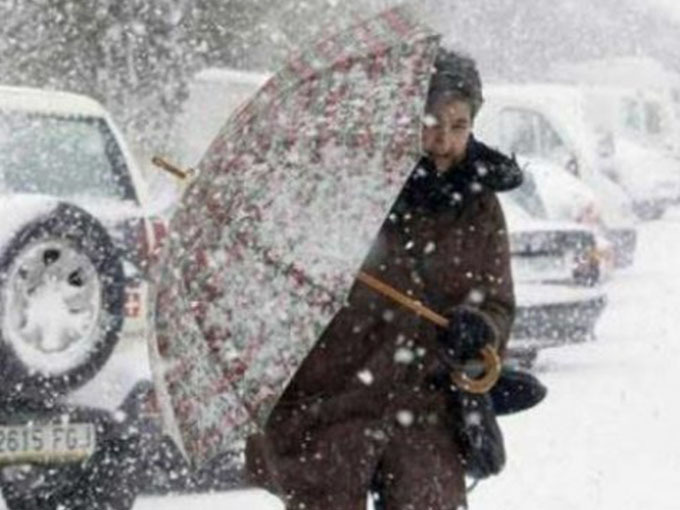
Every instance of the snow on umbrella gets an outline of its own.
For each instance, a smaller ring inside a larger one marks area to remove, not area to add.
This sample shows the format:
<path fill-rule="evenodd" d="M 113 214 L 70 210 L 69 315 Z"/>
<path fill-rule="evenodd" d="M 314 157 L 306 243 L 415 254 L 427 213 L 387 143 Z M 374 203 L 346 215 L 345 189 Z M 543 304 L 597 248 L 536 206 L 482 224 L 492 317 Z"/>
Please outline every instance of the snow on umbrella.
<path fill-rule="evenodd" d="M 398 192 L 417 161 L 424 104 L 439 36 L 418 22 L 405 7 L 393 9 L 318 42 L 294 56 L 282 70 L 271 78 L 246 105 L 229 118 L 199 163 L 199 173 L 187 189 L 171 222 L 162 264 L 159 268 L 155 308 L 156 338 L 151 342 L 155 381 L 167 430 L 196 467 L 219 454 L 239 450 L 245 438 L 263 424 L 294 372 L 345 299 L 364 258 Z"/>

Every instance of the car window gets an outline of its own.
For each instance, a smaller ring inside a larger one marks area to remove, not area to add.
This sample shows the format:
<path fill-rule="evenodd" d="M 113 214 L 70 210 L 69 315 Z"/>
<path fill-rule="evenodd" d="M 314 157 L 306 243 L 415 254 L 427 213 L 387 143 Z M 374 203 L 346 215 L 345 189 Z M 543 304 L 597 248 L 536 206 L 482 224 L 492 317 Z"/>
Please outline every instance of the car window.
<path fill-rule="evenodd" d="M 534 177 L 526 168 L 524 172 L 524 177 L 522 185 L 506 194 L 510 199 L 529 215 L 535 218 L 543 219 L 547 219 L 547 212 L 543 200 L 539 194 Z"/>
<path fill-rule="evenodd" d="M 535 119 L 535 115 L 532 111 L 514 108 L 507 108 L 500 112 L 500 129 L 501 148 L 508 152 L 525 155 L 537 154 L 539 149 L 538 142 L 534 125 Z"/>
<path fill-rule="evenodd" d="M 630 98 L 625 98 L 623 101 L 623 106 L 622 110 L 624 127 L 633 131 L 640 131 L 642 127 L 642 120 L 637 101 Z"/>
<path fill-rule="evenodd" d="M 645 129 L 648 135 L 657 135 L 661 133 L 663 128 L 662 123 L 662 109 L 660 104 L 655 102 L 648 101 L 644 103 L 645 115 Z"/>
<path fill-rule="evenodd" d="M 537 115 L 538 131 L 539 129 L 541 148 L 541 154 L 547 157 L 550 157 L 557 154 L 561 155 L 568 152 L 565 144 L 562 139 L 549 122 L 542 115 Z"/>
<path fill-rule="evenodd" d="M 65 198 L 83 195 L 137 201 L 125 160 L 119 146 L 104 120 L 97 118 L 49 116 L 12 112 L 0 112 L 0 185 L 5 192 L 47 194 Z"/>
<path fill-rule="evenodd" d="M 680 119 L 680 89 L 674 87 L 671 91 L 671 95 L 674 111 L 673 109 L 674 116 L 675 118 Z"/>

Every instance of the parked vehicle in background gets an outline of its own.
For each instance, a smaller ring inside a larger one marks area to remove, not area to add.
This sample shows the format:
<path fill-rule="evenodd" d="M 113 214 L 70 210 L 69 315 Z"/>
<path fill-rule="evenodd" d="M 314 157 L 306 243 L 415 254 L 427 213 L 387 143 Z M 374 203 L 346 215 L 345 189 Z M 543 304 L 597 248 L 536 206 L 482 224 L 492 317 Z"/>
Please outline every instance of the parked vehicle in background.
<path fill-rule="evenodd" d="M 516 316 L 509 345 L 509 358 L 523 365 L 530 365 L 540 349 L 584 341 L 595 338 L 595 326 L 606 305 L 606 294 L 601 282 L 602 260 L 595 255 L 598 251 L 598 236 L 593 229 L 575 223 L 550 221 L 538 219 L 527 211 L 527 198 L 533 194 L 525 191 L 522 195 L 515 192 L 500 198 L 508 226 L 511 251 L 511 261 L 517 305 Z M 529 211 L 541 206 L 540 199 L 536 196 Z"/>
<path fill-rule="evenodd" d="M 659 218 L 667 208 L 680 200 L 680 152 L 676 152 L 677 138 L 680 134 L 675 127 L 671 110 L 667 106 L 660 95 L 650 90 L 640 91 L 633 89 L 618 87 L 589 87 L 587 96 L 590 103 L 592 112 L 598 112 L 599 122 L 606 125 L 615 135 L 612 143 L 615 148 L 614 164 L 604 169 L 608 176 L 626 190 L 633 199 L 636 214 L 641 218 L 647 220 Z"/>
<path fill-rule="evenodd" d="M 680 161 L 666 153 L 655 150 L 636 142 L 620 138 L 616 141 L 617 153 L 617 165 L 610 170 L 608 174 L 613 181 L 625 188 L 634 201 L 634 211 L 640 219 L 649 221 L 661 218 L 668 208 L 680 201 Z"/>
<path fill-rule="evenodd" d="M 10 509 L 46 508 L 130 508 L 133 493 L 144 481 L 144 454 L 158 438 L 158 423 L 152 407 L 150 366 L 147 354 L 147 273 L 155 241 L 154 230 L 145 209 L 147 198 L 142 178 L 109 114 L 96 101 L 80 95 L 24 88 L 0 87 L 0 262 L 0 371 L 4 383 L 0 387 L 0 490 Z"/>
<path fill-rule="evenodd" d="M 645 220 L 656 219 L 664 213 L 669 204 L 677 203 L 680 198 L 680 83 L 680 74 L 669 70 L 656 60 L 646 57 L 621 57 L 612 59 L 557 63 L 547 71 L 547 76 L 565 83 L 585 83 L 589 105 L 588 112 L 597 114 L 599 122 L 604 125 L 616 136 L 617 162 L 611 175 L 634 197 L 637 214 Z"/>
<path fill-rule="evenodd" d="M 207 68 L 197 73 L 189 85 L 188 97 L 176 122 L 173 136 L 177 150 L 173 156 L 180 167 L 187 168 L 195 166 L 230 115 L 262 86 L 269 76 L 268 74 L 223 68 Z"/>
<path fill-rule="evenodd" d="M 607 140 L 613 155 L 610 164 L 602 166 L 602 171 L 612 180 L 621 186 L 632 198 L 635 213 L 642 219 L 647 220 L 659 218 L 667 208 L 680 200 L 680 160 L 674 152 L 678 132 L 670 109 L 659 94 L 650 89 L 642 91 L 630 88 L 619 87 L 589 86 L 578 88 L 583 91 L 586 117 L 590 124 L 599 126 L 603 132 L 611 133 L 611 140 Z"/>
<path fill-rule="evenodd" d="M 607 171 L 616 163 L 613 141 L 607 132 L 599 132 L 585 121 L 582 108 L 582 95 L 575 87 L 536 84 L 530 85 L 486 86 L 485 103 L 476 122 L 476 130 L 483 139 L 509 153 L 513 153 L 523 158 L 529 167 L 549 168 L 562 173 L 567 171 L 582 182 L 595 193 L 587 211 L 580 211 L 576 215 L 552 217 L 590 224 L 600 223 L 603 227 L 603 233 L 612 244 L 615 254 L 614 263 L 619 267 L 628 265 L 632 262 L 636 241 L 634 204 L 628 193 L 608 176 Z M 559 190 L 545 199 L 546 205 L 560 199 Z M 565 177 L 561 175 L 556 178 L 563 182 Z"/>
<path fill-rule="evenodd" d="M 557 62 L 548 69 L 546 74 L 551 80 L 572 84 L 587 84 L 594 89 L 607 89 L 606 97 L 601 94 L 597 99 L 600 108 L 611 108 L 612 116 L 609 123 L 617 135 L 631 138 L 644 145 L 651 145 L 653 149 L 669 150 L 676 155 L 680 155 L 680 74 L 667 68 L 661 62 L 649 57 L 626 56 L 616 58 L 596 59 L 568 62 Z"/>

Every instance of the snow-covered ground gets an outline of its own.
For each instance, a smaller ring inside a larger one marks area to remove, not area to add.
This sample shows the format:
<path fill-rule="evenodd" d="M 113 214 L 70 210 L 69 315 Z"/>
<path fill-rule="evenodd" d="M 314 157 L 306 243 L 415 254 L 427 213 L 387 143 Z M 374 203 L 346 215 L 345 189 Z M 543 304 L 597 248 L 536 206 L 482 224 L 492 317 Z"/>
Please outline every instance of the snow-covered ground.
<path fill-rule="evenodd" d="M 609 305 L 599 325 L 599 338 L 594 342 L 543 352 L 537 363 L 537 372 L 550 389 L 547 400 L 532 411 L 502 419 L 508 453 L 508 465 L 500 477 L 481 483 L 469 497 L 472 510 L 642 510 L 677 510 L 680 506 L 680 441 L 680 407 L 677 403 L 677 391 L 680 387 L 680 267 L 676 262 L 680 254 L 680 213 L 679 209 L 670 212 L 663 220 L 643 225 L 639 233 L 639 250 L 634 267 L 618 275 L 610 285 Z M 244 491 L 224 494 L 139 498 L 134 510 L 170 510 L 193 506 L 206 510 L 221 509 L 278 510 L 284 507 L 265 493 Z"/>
<path fill-rule="evenodd" d="M 540 508 L 552 510 L 638 510 L 644 508 L 659 510 L 677 510 L 680 506 L 680 445 L 676 435 L 680 427 L 680 412 L 676 392 L 680 387 L 680 343 L 678 336 L 680 329 L 680 267 L 677 262 L 680 251 L 680 211 L 671 211 L 664 220 L 647 224 L 640 229 L 639 248 L 634 268 L 616 277 L 610 287 L 608 307 L 598 327 L 598 339 L 591 343 L 543 352 L 537 363 L 539 375 L 549 388 L 548 399 L 533 411 L 503 419 L 501 423 L 505 432 L 509 459 L 505 472 L 497 479 L 481 484 L 470 498 L 471 508 L 481 510 L 492 509 L 517 510 Z"/>

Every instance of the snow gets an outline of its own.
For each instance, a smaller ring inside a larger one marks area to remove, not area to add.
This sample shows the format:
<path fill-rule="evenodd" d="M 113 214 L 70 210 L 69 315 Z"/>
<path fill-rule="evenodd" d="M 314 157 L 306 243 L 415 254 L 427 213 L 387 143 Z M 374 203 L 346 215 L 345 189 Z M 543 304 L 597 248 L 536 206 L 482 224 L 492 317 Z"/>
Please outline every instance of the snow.
<path fill-rule="evenodd" d="M 673 497 L 680 472 L 680 455 L 674 434 L 680 422 L 674 390 L 680 382 L 676 367 L 680 346 L 675 337 L 680 287 L 675 261 L 680 243 L 680 208 L 661 221 L 640 226 L 639 251 L 635 266 L 608 283 L 608 306 L 599 325 L 597 341 L 544 352 L 538 359 L 537 372 L 550 389 L 548 400 L 534 411 L 502 419 L 510 462 L 501 477 L 482 483 L 470 497 L 472 509 L 632 509 L 652 507 L 663 510 L 680 507 Z M 137 152 L 165 149 L 172 153 L 174 138 L 168 135 L 182 95 L 191 85 L 190 78 L 202 65 L 237 65 L 242 68 L 271 67 L 294 44 L 322 26 L 320 14 L 308 15 L 312 4 L 339 23 L 350 14 L 330 8 L 352 4 L 366 11 L 393 0 L 270 2 L 281 8 L 263 7 L 261 2 L 207 2 L 204 8 L 182 0 L 168 0 L 149 10 L 143 1 L 109 12 L 104 1 L 94 14 L 72 2 L 57 2 L 52 6 L 5 1 L 4 39 L 0 37 L 3 75 L 7 83 L 31 84 L 83 91 L 99 99 L 118 116 Z M 611 77 L 614 53 L 651 54 L 677 67 L 677 52 L 663 19 L 646 16 L 656 7 L 680 22 L 680 4 L 675 0 L 579 3 L 572 0 L 552 3 L 504 1 L 444 3 L 418 0 L 453 42 L 477 59 L 484 78 L 527 81 L 545 77 L 548 64 L 561 58 L 604 57 Z M 284 506 L 263 491 L 236 491 L 231 493 L 141 497 L 135 509 L 216 508 L 280 509 Z M 21 97 L 0 86 L 0 108 L 35 109 L 45 112 L 100 116 L 100 104 L 75 95 L 35 92 Z M 112 390 L 106 397 L 108 408 L 132 381 L 127 374 L 137 373 L 144 353 L 122 342 L 106 369 Z M 53 203 L 18 204 L 3 196 L 0 202 L 0 251 L 25 221 L 52 209 Z M 209 93 L 213 108 L 196 116 L 205 122 L 195 132 L 204 150 L 211 113 L 221 122 L 226 112 Z M 206 29 L 203 19 L 216 20 L 219 15 L 236 13 L 241 8 L 245 18 Z M 525 295 L 532 299 L 564 297 L 544 287 L 534 286 Z M 591 204 L 574 193 L 568 204 L 577 214 Z M 162 208 L 173 190 L 165 189 L 162 197 L 156 192 L 153 205 Z M 637 72 L 633 77 L 654 86 L 650 72 Z M 130 169 L 138 192 L 145 186 L 137 170 Z M 367 370 L 356 375 L 365 384 L 371 384 L 373 375 Z M 628 4 L 640 6 L 637 20 L 628 15 Z M 73 21 L 81 18 L 98 23 L 81 23 L 79 30 L 71 31 Z M 207 71 L 202 77 L 220 81 L 220 71 Z M 660 186 L 675 193 L 678 183 L 674 180 Z M 114 216 L 120 217 L 116 207 L 98 203 Z M 82 402 L 91 401 L 96 388 L 85 386 L 88 396 Z M 232 76 L 248 81 L 252 73 L 240 72 Z M 568 188 L 555 185 L 556 195 L 565 196 Z M 606 192 L 591 180 L 590 185 L 601 195 Z M 660 191 L 649 185 L 642 194 Z"/>
<path fill-rule="evenodd" d="M 471 508 L 483 510 L 501 507 L 505 509 L 547 508 L 551 510 L 594 509 L 636 510 L 640 508 L 677 509 L 677 482 L 680 477 L 680 450 L 676 448 L 674 438 L 680 424 L 680 412 L 675 404 L 675 390 L 680 384 L 677 368 L 680 345 L 674 336 L 679 325 L 676 311 L 680 296 L 675 258 L 680 247 L 680 215 L 665 221 L 645 225 L 640 231 L 640 250 L 634 267 L 611 282 L 608 307 L 598 327 L 598 341 L 544 352 L 538 360 L 538 374 L 550 390 L 547 400 L 533 411 L 502 419 L 508 454 L 508 464 L 504 473 L 496 479 L 481 484 L 471 497 Z"/>
<path fill-rule="evenodd" d="M 38 112 L 45 114 L 76 115 L 98 117 L 106 116 L 106 112 L 101 104 L 91 98 L 82 95 L 64 92 L 47 91 L 35 88 L 0 86 L 0 109 L 4 110 Z"/>
<path fill-rule="evenodd" d="M 201 508 L 201 510 L 239 510 L 245 508 L 249 510 L 284 510 L 284 505 L 274 497 L 264 491 L 256 490 L 244 490 L 226 494 L 201 494 L 166 496 L 139 498 L 132 510 L 184 510 L 188 508 Z"/>
<path fill-rule="evenodd" d="M 42 196 L 5 196 L 0 194 L 1 199 L 0 204 L 0 217 L 3 221 L 0 225 L 0 252 L 5 250 L 8 244 L 17 233 L 22 228 L 29 222 L 35 218 L 49 214 L 57 206 L 57 201 L 53 198 Z"/>
<path fill-rule="evenodd" d="M 143 380 L 151 381 L 151 371 L 148 360 L 147 343 L 137 336 L 128 336 L 120 339 L 107 363 L 98 373 L 97 377 L 93 379 L 80 388 L 68 395 L 67 402 L 72 405 L 79 405 L 114 411 L 122 402 L 136 384 Z"/>
<path fill-rule="evenodd" d="M 669 16 L 675 18 L 675 20 L 680 21 L 680 6 L 676 0 L 636 0 L 633 5 L 639 4 L 639 8 L 645 10 L 649 10 L 650 6 L 664 12 Z"/>
<path fill-rule="evenodd" d="M 677 369 L 680 347 L 675 333 L 680 325 L 677 310 L 680 300 L 680 270 L 675 262 L 680 248 L 680 209 L 674 209 L 661 221 L 644 224 L 640 229 L 640 247 L 634 267 L 616 275 L 609 288 L 609 304 L 598 327 L 598 339 L 592 342 L 542 352 L 537 362 L 537 374 L 550 390 L 547 399 L 534 410 L 499 419 L 506 441 L 508 463 L 501 475 L 479 484 L 469 496 L 471 510 L 522 510 L 542 508 L 549 510 L 638 510 L 642 508 L 677 510 L 677 483 L 680 478 L 680 449 L 675 438 L 680 427 L 680 410 L 676 404 L 676 390 L 680 385 L 680 374 Z M 279 510 L 284 506 L 261 491 L 235 491 L 208 495 L 187 495 L 172 497 L 141 497 L 133 510 L 172 510 L 194 505 L 206 510 L 247 507 L 251 510 Z"/>

